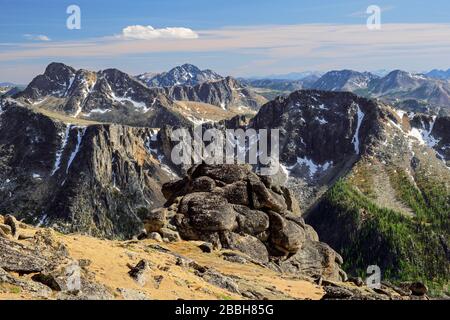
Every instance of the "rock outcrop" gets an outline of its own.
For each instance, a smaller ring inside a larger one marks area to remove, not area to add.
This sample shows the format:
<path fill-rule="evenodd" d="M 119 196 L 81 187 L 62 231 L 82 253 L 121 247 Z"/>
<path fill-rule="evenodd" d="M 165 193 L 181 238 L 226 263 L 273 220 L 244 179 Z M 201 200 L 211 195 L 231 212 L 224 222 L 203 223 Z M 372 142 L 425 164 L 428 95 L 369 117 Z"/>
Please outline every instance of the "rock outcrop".
<path fill-rule="evenodd" d="M 183 240 L 199 240 L 209 242 L 217 249 L 231 249 L 241 251 L 259 262 L 287 272 L 303 274 L 337 280 L 345 279 L 346 275 L 340 268 L 343 259 L 326 244 L 319 242 L 317 233 L 301 219 L 299 206 L 289 189 L 273 183 L 269 177 L 259 176 L 251 171 L 251 167 L 246 165 L 220 165 L 214 166 L 202 164 L 191 168 L 183 179 L 163 185 L 162 191 L 167 201 L 164 208 L 153 210 L 143 217 L 144 224 L 148 233 L 158 231 L 164 236 L 165 230 L 177 230 Z"/>
<path fill-rule="evenodd" d="M 27 242 L 18 241 L 10 237 L 0 237 L 0 293 L 5 285 L 30 294 L 33 298 L 42 299 L 54 298 L 61 299 L 80 299 L 84 300 L 91 299 L 112 299 L 112 295 L 107 288 L 95 281 L 92 275 L 84 267 L 82 261 L 75 260 L 69 254 L 66 246 L 56 238 L 54 231 L 50 229 L 41 229 L 29 235 Z M 22 228 L 29 228 L 21 223 L 17 223 L 17 232 L 22 232 Z M 0 217 L 0 223 L 7 223 L 8 217 Z M 18 274 L 20 277 L 14 276 Z"/>
<path fill-rule="evenodd" d="M 265 98 L 255 92 L 250 88 L 244 86 L 235 79 L 231 77 L 227 77 L 219 80 L 205 82 L 192 86 L 187 86 L 179 85 L 164 88 L 163 92 L 168 96 L 175 100 L 197 101 L 213 105 L 229 110 L 251 109 L 256 110 L 262 105 L 268 101 Z"/>

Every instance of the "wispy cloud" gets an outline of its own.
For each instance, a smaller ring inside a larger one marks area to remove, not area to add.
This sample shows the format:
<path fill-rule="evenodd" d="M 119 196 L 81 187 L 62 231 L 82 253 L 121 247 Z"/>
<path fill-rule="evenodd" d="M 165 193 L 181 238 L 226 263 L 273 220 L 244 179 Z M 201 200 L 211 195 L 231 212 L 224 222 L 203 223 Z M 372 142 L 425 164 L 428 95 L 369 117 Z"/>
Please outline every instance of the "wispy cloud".
<path fill-rule="evenodd" d="M 196 39 L 199 37 L 198 34 L 191 29 L 182 27 L 171 27 L 156 29 L 151 26 L 134 25 L 132 26 L 128 26 L 122 30 L 122 34 L 116 37 L 124 39 L 141 40 L 168 39 Z"/>
<path fill-rule="evenodd" d="M 168 37 L 157 37 L 145 42 L 146 38 L 136 37 L 108 37 L 78 41 L 60 41 L 25 43 L 5 46 L 0 53 L 0 63 L 13 63 L 18 64 L 36 61 L 36 59 L 65 61 L 72 60 L 89 62 L 99 59 L 106 63 L 111 60 L 111 67 L 117 59 L 139 56 L 166 57 L 170 55 L 183 56 L 183 61 L 187 61 L 192 57 L 212 53 L 227 57 L 231 55 L 240 58 L 226 60 L 227 71 L 250 74 L 255 72 L 268 73 L 297 71 L 301 68 L 320 70 L 326 70 L 332 68 L 353 68 L 361 70 L 385 68 L 424 69 L 448 64 L 447 58 L 450 54 L 450 24 L 383 24 L 381 30 L 371 31 L 364 25 L 346 24 L 323 24 L 275 25 L 244 27 L 233 27 L 196 31 L 198 38 L 185 38 L 181 41 Z M 215 68 L 214 62 L 208 67 Z"/>
<path fill-rule="evenodd" d="M 337 25 L 308 24 L 304 25 L 289 25 L 246 27 L 232 27 L 213 30 L 198 31 L 199 38 L 188 38 L 183 41 L 170 41 L 172 38 L 154 38 L 150 41 L 142 41 L 131 38 L 114 37 L 76 41 L 55 41 L 44 43 L 23 44 L 12 46 L 0 53 L 0 61 L 34 58 L 94 57 L 123 56 L 134 54 L 172 52 L 199 52 L 234 51 L 263 54 L 271 58 L 309 57 L 313 56 L 334 57 L 346 56 L 367 59 L 367 53 L 371 55 L 379 55 L 389 51 L 405 52 L 410 55 L 420 51 L 450 53 L 450 24 L 383 24 L 382 30 L 374 31 L 369 31 L 365 25 Z"/>
<path fill-rule="evenodd" d="M 368 17 L 369 15 L 366 10 L 362 11 L 358 11 L 350 13 L 348 16 L 351 17 L 361 18 Z M 390 6 L 380 7 L 382 13 L 396 9 L 395 8 L 395 6 L 391 6 L 393 5 Z"/>
<path fill-rule="evenodd" d="M 24 34 L 23 37 L 28 40 L 35 41 L 51 41 L 51 40 L 48 36 L 39 34 Z"/>

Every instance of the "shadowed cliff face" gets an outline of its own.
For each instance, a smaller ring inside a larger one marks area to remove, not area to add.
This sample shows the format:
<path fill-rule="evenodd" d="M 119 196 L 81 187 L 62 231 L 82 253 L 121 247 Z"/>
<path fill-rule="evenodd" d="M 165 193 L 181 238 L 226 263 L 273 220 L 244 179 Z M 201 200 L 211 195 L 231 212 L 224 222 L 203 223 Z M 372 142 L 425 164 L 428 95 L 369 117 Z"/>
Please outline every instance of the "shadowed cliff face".
<path fill-rule="evenodd" d="M 350 93 L 336 93 L 320 91 L 298 91 L 285 98 L 279 98 L 263 106 L 260 111 L 252 120 L 250 126 L 255 129 L 270 128 L 279 128 L 281 132 L 280 147 L 281 160 L 288 165 L 294 164 L 298 157 L 307 158 L 320 165 L 326 162 L 337 163 L 355 155 L 359 155 L 365 152 L 373 139 L 379 135 L 380 130 L 378 121 L 384 116 L 382 110 L 372 101 L 358 97 Z"/>
<path fill-rule="evenodd" d="M 61 230 L 87 232 L 94 235 L 110 237 L 130 237 L 138 233 L 143 227 L 137 215 L 138 208 L 161 205 L 163 199 L 160 189 L 161 183 L 169 180 L 172 174 L 168 170 L 164 171 L 159 162 L 156 155 L 151 153 L 150 138 L 156 134 L 155 130 L 143 128 L 135 128 L 118 125 L 72 125 L 52 120 L 45 116 L 20 107 L 10 107 L 2 114 L 0 131 L 1 177 L 2 184 L 0 188 L 0 211 L 10 212 L 33 223 L 50 225 L 56 223 Z"/>

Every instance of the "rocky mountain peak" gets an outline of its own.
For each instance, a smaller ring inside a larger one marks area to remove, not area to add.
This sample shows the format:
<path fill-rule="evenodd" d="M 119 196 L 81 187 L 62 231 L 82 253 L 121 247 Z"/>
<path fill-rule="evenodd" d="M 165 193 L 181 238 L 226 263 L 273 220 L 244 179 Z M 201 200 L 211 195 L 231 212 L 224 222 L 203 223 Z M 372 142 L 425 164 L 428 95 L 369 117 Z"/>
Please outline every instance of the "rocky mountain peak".
<path fill-rule="evenodd" d="M 66 96 L 71 86 L 74 79 L 76 70 L 71 67 L 61 63 L 51 63 L 46 67 L 44 74 L 38 76 L 34 78 L 24 91 L 18 94 L 22 97 L 30 101 L 34 100 L 38 100 L 46 96 L 51 95 L 60 98 Z"/>
<path fill-rule="evenodd" d="M 434 69 L 427 73 L 426 72 L 426 76 L 432 78 L 446 80 L 450 79 L 450 69 L 446 70 L 445 70 Z"/>
<path fill-rule="evenodd" d="M 414 89 L 418 87 L 426 79 L 420 75 L 416 75 L 405 71 L 399 70 L 394 70 L 384 77 L 376 84 L 372 90 L 375 93 L 381 94 L 385 94 L 391 91 L 405 91 Z"/>
<path fill-rule="evenodd" d="M 214 81 L 222 79 L 222 77 L 216 73 L 208 69 L 206 70 L 201 70 L 197 67 L 191 64 L 184 64 L 174 68 L 167 72 L 148 77 L 145 73 L 137 77 L 144 82 L 150 87 L 170 87 L 178 85 L 186 85 L 191 86 L 199 84 L 208 81 Z"/>
<path fill-rule="evenodd" d="M 117 69 L 108 69 L 96 72 L 84 70 L 76 70 L 63 64 L 53 63 L 47 67 L 45 73 L 36 77 L 27 87 L 24 91 L 19 93 L 14 96 L 19 103 L 24 103 L 34 108 L 43 109 L 59 114 L 64 117 L 68 116 L 77 119 L 81 118 L 94 121 L 118 123 L 139 126 L 146 126 L 153 127 L 163 119 L 174 125 L 189 124 L 190 121 L 171 109 L 173 102 L 162 90 L 152 90 L 131 76 Z"/>
<path fill-rule="evenodd" d="M 52 78 L 52 76 L 58 77 L 59 76 L 65 77 L 69 77 L 73 75 L 76 71 L 73 67 L 66 65 L 62 63 L 55 62 L 51 62 L 46 68 L 44 74 L 45 75 L 51 78 Z"/>
<path fill-rule="evenodd" d="M 179 85 L 164 88 L 164 92 L 170 97 L 175 100 L 186 101 L 197 101 L 213 105 L 221 108 L 227 110 L 235 111 L 239 113 L 251 112 L 257 109 L 263 104 L 267 102 L 265 98 L 248 88 L 232 77 L 228 76 L 228 77 L 210 81 L 203 82 L 193 86 Z"/>
<path fill-rule="evenodd" d="M 363 73 L 351 70 L 341 70 L 339 71 L 331 71 L 325 74 L 315 82 L 312 86 L 313 89 L 332 91 L 352 91 L 366 88 L 371 81 L 378 77 L 368 72 L 363 72 Z"/>
<path fill-rule="evenodd" d="M 321 172 L 325 172 L 342 162 L 360 156 L 368 148 L 369 140 L 378 135 L 379 128 L 378 119 L 381 115 L 381 111 L 374 102 L 358 97 L 352 93 L 342 92 L 332 92 L 312 90 L 303 90 L 294 92 L 286 98 L 281 97 L 263 106 L 258 113 L 251 121 L 251 127 L 260 129 L 265 128 L 280 128 L 280 149 L 281 159 L 292 172 L 305 172 L 305 177 L 313 177 Z"/>

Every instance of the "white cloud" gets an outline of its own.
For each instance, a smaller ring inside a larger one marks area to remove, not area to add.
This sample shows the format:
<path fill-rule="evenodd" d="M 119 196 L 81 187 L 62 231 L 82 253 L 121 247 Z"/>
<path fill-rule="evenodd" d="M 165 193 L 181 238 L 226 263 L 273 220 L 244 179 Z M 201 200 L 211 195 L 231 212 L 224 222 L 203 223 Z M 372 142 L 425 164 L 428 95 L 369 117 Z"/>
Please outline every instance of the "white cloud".
<path fill-rule="evenodd" d="M 28 40 L 37 41 L 49 41 L 51 40 L 48 36 L 44 35 L 30 34 L 26 34 L 22 35 Z"/>
<path fill-rule="evenodd" d="M 118 37 L 125 39 L 140 40 L 166 39 L 196 39 L 199 37 L 198 34 L 191 29 L 187 28 L 179 27 L 171 27 L 156 29 L 151 26 L 133 25 L 135 26 L 128 26 L 122 30 L 122 34 Z"/>

